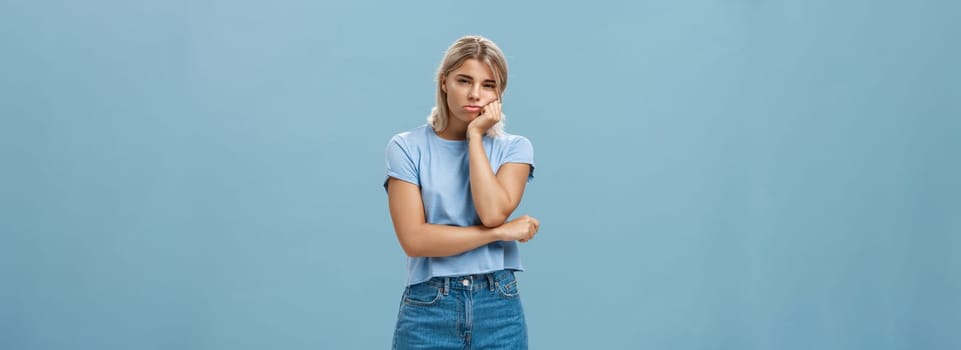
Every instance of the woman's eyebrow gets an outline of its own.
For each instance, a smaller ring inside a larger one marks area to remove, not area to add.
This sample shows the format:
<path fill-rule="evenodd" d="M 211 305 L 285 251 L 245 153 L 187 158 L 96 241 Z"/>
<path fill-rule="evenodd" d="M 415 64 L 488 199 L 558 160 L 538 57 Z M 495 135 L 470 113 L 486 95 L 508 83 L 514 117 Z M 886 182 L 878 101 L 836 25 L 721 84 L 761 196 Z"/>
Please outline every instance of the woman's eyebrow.
<path fill-rule="evenodd" d="M 473 77 L 469 75 L 461 73 L 458 73 L 456 76 L 460 78 L 464 78 L 466 79 L 473 80 Z M 485 83 L 496 83 L 496 81 L 492 79 L 488 79 L 483 82 Z"/>

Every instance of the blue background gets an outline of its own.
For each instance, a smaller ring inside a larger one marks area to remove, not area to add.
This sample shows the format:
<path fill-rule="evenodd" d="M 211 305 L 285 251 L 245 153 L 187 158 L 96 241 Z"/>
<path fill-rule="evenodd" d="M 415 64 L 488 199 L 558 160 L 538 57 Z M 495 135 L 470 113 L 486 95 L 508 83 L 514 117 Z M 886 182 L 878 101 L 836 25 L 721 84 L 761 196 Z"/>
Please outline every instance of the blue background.
<path fill-rule="evenodd" d="M 100 1 L 3 1 L 0 12 L 0 349 L 369 349 L 389 347 L 405 273 L 405 258 L 392 231 L 384 191 L 384 148 L 390 135 L 422 124 L 434 101 L 434 71 L 448 45 L 461 35 L 477 33 L 493 38 L 508 55 L 511 82 L 504 100 L 509 130 L 533 141 L 538 172 L 518 212 L 531 214 L 544 222 L 537 239 L 521 247 L 527 271 L 519 276 L 534 349 L 961 349 L 961 136 L 960 3 L 949 1 L 693 1 L 422 3 L 347 1 Z"/>

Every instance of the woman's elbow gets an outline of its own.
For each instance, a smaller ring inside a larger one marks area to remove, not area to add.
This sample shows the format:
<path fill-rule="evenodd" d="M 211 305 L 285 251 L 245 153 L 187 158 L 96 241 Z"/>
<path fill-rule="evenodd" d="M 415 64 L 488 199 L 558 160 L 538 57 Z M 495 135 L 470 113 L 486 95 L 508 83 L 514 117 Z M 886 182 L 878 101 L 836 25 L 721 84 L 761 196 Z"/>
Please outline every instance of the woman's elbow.
<path fill-rule="evenodd" d="M 398 231 L 398 240 L 402 249 L 408 257 L 420 257 L 424 256 L 423 250 L 420 246 L 415 240 L 404 234 Z"/>
<path fill-rule="evenodd" d="M 416 251 L 408 249 L 404 249 L 406 255 L 411 258 L 423 257 L 424 255 L 422 254 L 418 251 Z"/>
<path fill-rule="evenodd" d="M 403 244 L 402 242 L 401 246 L 407 256 L 412 258 L 421 257 L 425 256 L 424 252 L 419 248 L 411 244 Z"/>
<path fill-rule="evenodd" d="M 480 217 L 482 225 L 488 228 L 494 228 L 503 225 L 506 221 L 508 215 L 496 214 L 489 215 L 484 215 Z"/>

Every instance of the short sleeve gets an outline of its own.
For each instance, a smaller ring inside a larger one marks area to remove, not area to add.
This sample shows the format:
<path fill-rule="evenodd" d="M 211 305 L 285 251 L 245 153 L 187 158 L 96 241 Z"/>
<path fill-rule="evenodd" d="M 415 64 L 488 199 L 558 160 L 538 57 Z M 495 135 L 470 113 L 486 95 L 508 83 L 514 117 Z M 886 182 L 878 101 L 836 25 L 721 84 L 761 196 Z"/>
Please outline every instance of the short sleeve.
<path fill-rule="evenodd" d="M 386 191 L 389 178 L 391 177 L 420 186 L 416 164 L 409 148 L 403 138 L 398 135 L 393 137 L 387 145 L 385 152 L 386 164 L 386 176 L 383 185 Z"/>
<path fill-rule="evenodd" d="M 526 138 L 522 136 L 517 136 L 516 138 L 511 144 L 503 163 L 525 163 L 531 166 L 530 175 L 529 173 L 528 182 L 534 179 L 534 168 L 535 168 L 533 156 L 533 147 L 531 142 Z"/>

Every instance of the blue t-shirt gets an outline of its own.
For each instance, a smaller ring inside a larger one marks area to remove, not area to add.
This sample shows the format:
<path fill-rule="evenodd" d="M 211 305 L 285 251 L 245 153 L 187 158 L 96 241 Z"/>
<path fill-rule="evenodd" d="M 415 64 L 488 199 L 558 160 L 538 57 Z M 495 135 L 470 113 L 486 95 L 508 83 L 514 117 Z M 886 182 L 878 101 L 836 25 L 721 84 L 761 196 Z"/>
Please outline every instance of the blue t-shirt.
<path fill-rule="evenodd" d="M 421 191 L 427 222 L 431 224 L 462 226 L 473 226 L 482 224 L 474 206 L 470 189 L 469 174 L 468 142 L 443 139 L 437 135 L 430 125 L 426 124 L 392 137 L 386 148 L 386 159 L 387 177 L 384 184 L 385 188 L 390 177 L 418 185 Z M 420 257 L 408 258 L 408 285 L 426 281 L 433 277 L 445 277 L 484 273 L 505 269 L 523 270 L 516 241 L 496 241 L 457 255 L 445 257 Z M 527 138 L 506 133 L 495 138 L 484 136 L 483 144 L 494 174 L 504 163 L 524 163 L 532 165 L 528 181 L 533 178 L 533 146 Z"/>

